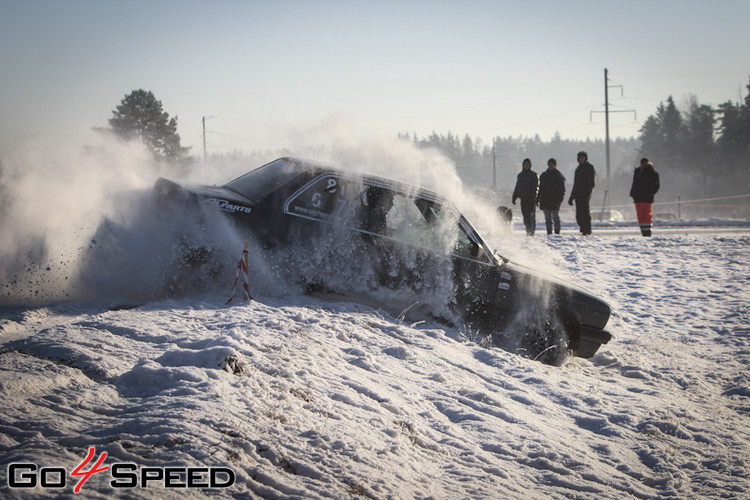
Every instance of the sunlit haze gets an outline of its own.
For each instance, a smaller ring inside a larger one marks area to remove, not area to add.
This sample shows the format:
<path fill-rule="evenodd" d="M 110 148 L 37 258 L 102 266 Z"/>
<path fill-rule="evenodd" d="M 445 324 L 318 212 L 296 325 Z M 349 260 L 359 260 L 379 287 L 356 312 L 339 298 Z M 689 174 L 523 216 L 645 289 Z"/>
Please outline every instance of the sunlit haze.
<path fill-rule="evenodd" d="M 425 137 L 433 132 L 480 138 L 486 144 L 494 137 L 535 137 L 547 140 L 557 133 L 564 139 L 604 138 L 604 68 L 609 70 L 611 137 L 635 137 L 643 123 L 670 94 L 678 104 L 690 95 L 711 106 L 746 97 L 750 57 L 750 2 L 739 0 L 585 1 L 338 1 L 120 1 L 0 0 L 0 157 L 29 142 L 87 144 L 96 126 L 104 126 L 123 97 L 135 89 L 151 90 L 170 116 L 177 116 L 182 143 L 197 154 L 203 153 L 203 117 L 208 154 L 292 147 L 296 136 L 321 134 L 321 141 L 341 133 L 349 137 L 393 137 L 402 132 Z"/>

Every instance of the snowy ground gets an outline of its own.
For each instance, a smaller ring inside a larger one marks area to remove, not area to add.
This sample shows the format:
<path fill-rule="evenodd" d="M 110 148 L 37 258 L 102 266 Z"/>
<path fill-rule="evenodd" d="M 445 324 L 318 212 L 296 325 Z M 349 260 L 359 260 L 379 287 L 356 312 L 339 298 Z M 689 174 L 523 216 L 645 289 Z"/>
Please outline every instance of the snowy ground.
<path fill-rule="evenodd" d="M 0 451 L 2 496 L 22 498 L 72 492 L 79 479 L 68 475 L 65 489 L 9 489 L 7 464 L 28 463 L 72 471 L 92 448 L 108 454 L 104 466 L 126 461 L 142 468 L 170 466 L 229 467 L 237 474 L 235 483 L 226 489 L 165 489 L 156 480 L 143 489 L 123 490 L 128 497 L 197 498 L 207 493 L 223 497 L 304 498 L 750 498 L 750 233 L 741 231 L 716 233 L 658 232 L 650 240 L 626 231 L 598 229 L 586 239 L 567 229 L 561 237 L 493 239 L 501 253 L 550 269 L 594 291 L 611 303 L 613 341 L 590 360 L 572 359 L 562 368 L 549 367 L 497 349 L 478 346 L 470 332 L 428 323 L 411 324 L 362 305 L 301 296 L 256 296 L 254 302 L 225 305 L 226 295 L 144 303 L 133 308 L 110 308 L 114 304 L 92 301 L 46 306 L 10 306 L 0 309 Z M 113 495 L 108 471 L 92 475 L 80 489 L 84 497 L 107 498 Z"/>

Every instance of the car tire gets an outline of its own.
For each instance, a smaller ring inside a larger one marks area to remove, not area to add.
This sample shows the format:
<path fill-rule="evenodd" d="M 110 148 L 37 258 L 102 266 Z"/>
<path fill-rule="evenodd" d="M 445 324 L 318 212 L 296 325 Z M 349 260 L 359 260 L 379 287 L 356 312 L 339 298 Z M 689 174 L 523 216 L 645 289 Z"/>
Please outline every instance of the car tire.
<path fill-rule="evenodd" d="M 521 341 L 519 348 L 519 352 L 529 358 L 549 365 L 560 366 L 564 363 L 569 354 L 569 337 L 566 330 L 561 322 L 556 315 L 549 315 L 542 319 L 528 323 L 525 335 Z"/>

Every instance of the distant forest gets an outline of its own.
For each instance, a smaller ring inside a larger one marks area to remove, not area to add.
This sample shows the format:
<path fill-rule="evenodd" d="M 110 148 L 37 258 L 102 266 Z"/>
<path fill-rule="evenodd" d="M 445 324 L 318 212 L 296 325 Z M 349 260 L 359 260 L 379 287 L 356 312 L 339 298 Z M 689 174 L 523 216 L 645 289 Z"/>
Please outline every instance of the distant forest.
<path fill-rule="evenodd" d="M 656 198 L 656 211 L 686 217 L 750 217 L 750 85 L 747 85 L 748 94 L 741 103 L 728 101 L 715 108 L 701 104 L 692 96 L 679 108 L 670 95 L 644 123 L 637 138 L 610 140 L 610 174 L 608 183 L 605 141 L 601 139 L 573 140 L 561 138 L 559 134 L 545 142 L 537 136 L 533 138 L 494 137 L 489 145 L 465 135 L 432 133 L 429 137 L 419 137 L 415 134 L 398 134 L 398 139 L 411 142 L 416 148 L 437 150 L 454 163 L 465 186 L 496 205 L 510 205 L 511 196 L 523 159 L 529 158 L 537 174 L 545 171 L 548 158 L 555 158 L 559 169 L 567 179 L 567 192 L 571 190 L 577 153 L 584 149 L 597 172 L 597 183 L 592 200 L 592 208 L 632 209 L 629 194 L 633 170 L 641 157 L 650 158 L 661 177 L 661 189 Z M 156 159 L 173 161 L 187 169 L 197 160 L 188 156 L 188 148 L 181 147 L 176 118 L 170 119 L 151 92 L 137 89 L 123 99 L 110 120 L 111 132 L 126 139 L 138 137 L 151 147 Z M 253 152 L 243 158 L 264 157 L 267 153 Z"/>
<path fill-rule="evenodd" d="M 629 192 L 633 170 L 641 157 L 647 157 L 654 163 L 661 177 L 662 188 L 657 196 L 656 211 L 678 214 L 684 217 L 750 217 L 750 84 L 743 103 L 725 102 L 716 109 L 699 103 L 696 97 L 691 97 L 684 109 L 679 109 L 670 95 L 645 122 L 638 138 L 610 140 L 610 183 L 607 191 L 606 145 L 604 140 L 566 140 L 557 135 L 548 143 L 536 138 L 494 138 L 491 144 L 483 144 L 480 140 L 458 135 L 433 133 L 427 138 L 401 133 L 398 138 L 411 141 L 416 147 L 437 149 L 456 164 L 458 172 L 465 184 L 499 204 L 509 204 L 516 177 L 524 158 L 531 159 L 533 169 L 539 173 L 545 171 L 548 158 L 556 158 L 559 169 L 567 179 L 567 191 L 571 189 L 577 151 L 586 150 L 597 171 L 597 184 L 592 201 L 592 208 L 606 204 L 613 207 L 630 207 Z"/>
<path fill-rule="evenodd" d="M 528 158 L 532 161 L 532 169 L 540 174 L 547 168 L 547 160 L 552 157 L 557 160 L 558 168 L 568 180 L 566 187 L 569 192 L 572 183 L 574 170 L 577 165 L 576 156 L 580 150 L 586 151 L 597 170 L 597 187 L 594 204 L 601 202 L 604 195 L 606 179 L 606 148 L 604 140 L 563 140 L 557 134 L 551 141 L 545 142 L 538 138 L 494 138 L 494 145 L 484 145 L 481 141 L 465 136 L 461 139 L 449 132 L 446 136 L 434 133 L 427 138 L 410 137 L 406 134 L 399 135 L 400 139 L 411 140 L 418 148 L 435 148 L 455 163 L 459 175 L 466 186 L 482 192 L 487 198 L 496 198 L 499 204 L 509 204 L 517 175 L 520 171 L 523 159 Z M 633 138 L 610 140 L 612 191 L 619 190 L 617 184 L 624 181 L 623 173 L 630 177 L 638 159 L 640 140 Z M 629 178 L 626 185 L 629 191 L 630 185 Z"/>

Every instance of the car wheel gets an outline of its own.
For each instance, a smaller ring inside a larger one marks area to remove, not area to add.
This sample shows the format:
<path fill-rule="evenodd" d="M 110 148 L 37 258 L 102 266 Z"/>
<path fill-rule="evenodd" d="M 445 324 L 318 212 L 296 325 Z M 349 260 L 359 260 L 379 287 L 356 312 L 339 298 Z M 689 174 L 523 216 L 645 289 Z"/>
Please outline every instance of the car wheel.
<path fill-rule="evenodd" d="M 191 268 L 199 268 L 210 262 L 214 256 L 214 251 L 210 247 L 202 246 L 191 246 L 184 244 L 176 254 L 176 258 L 179 259 L 184 267 Z"/>
<path fill-rule="evenodd" d="M 219 286 L 217 278 L 222 275 L 222 265 L 224 261 L 214 248 L 201 245 L 190 245 L 184 241 L 175 246 L 171 255 L 165 259 L 162 269 L 160 285 L 156 295 L 174 298 L 188 295 L 198 292 L 210 291 Z"/>
<path fill-rule="evenodd" d="M 520 343 L 519 352 L 527 357 L 541 362 L 545 364 L 556 366 L 561 366 L 569 354 L 569 340 L 567 332 L 562 323 L 555 315 L 549 315 L 536 321 L 529 322 L 526 327 L 526 332 Z"/>

